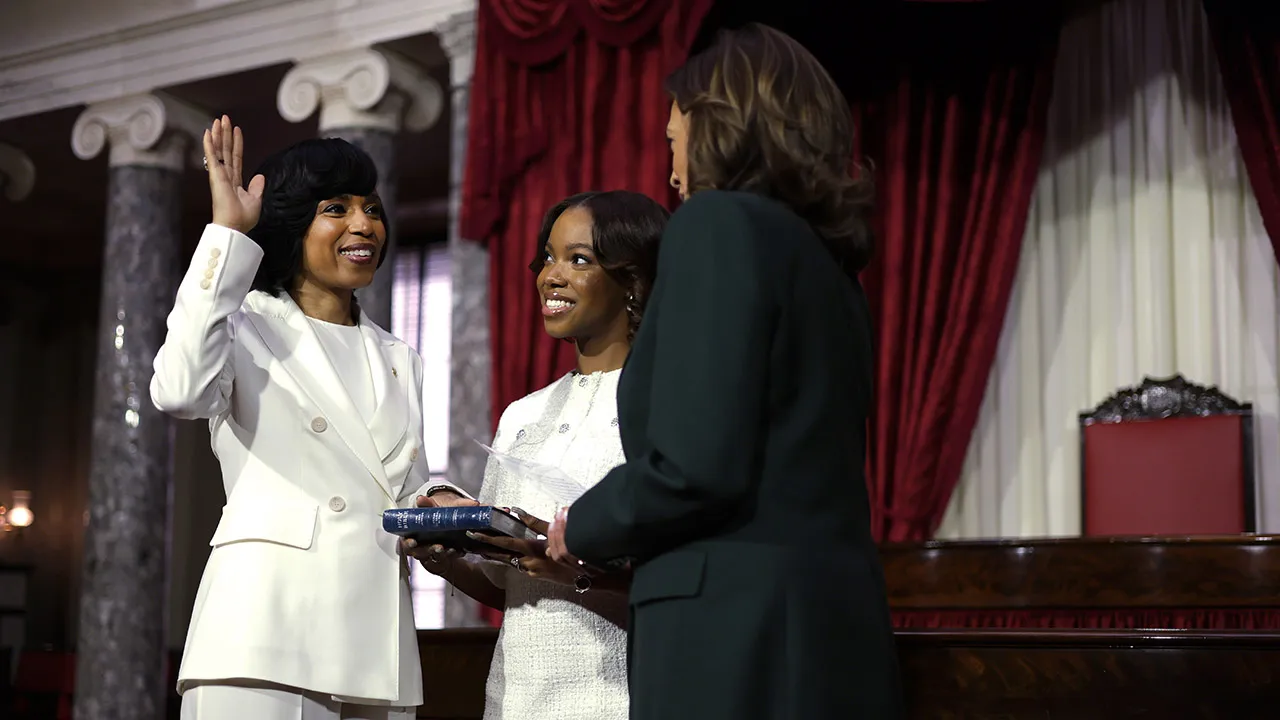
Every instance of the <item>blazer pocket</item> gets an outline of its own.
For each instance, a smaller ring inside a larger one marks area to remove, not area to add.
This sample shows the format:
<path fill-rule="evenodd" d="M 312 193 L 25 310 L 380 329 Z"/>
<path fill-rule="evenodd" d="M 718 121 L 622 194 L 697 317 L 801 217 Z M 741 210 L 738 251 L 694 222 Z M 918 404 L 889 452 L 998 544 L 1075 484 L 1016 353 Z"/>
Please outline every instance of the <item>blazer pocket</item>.
<path fill-rule="evenodd" d="M 305 550 L 310 548 L 313 542 L 318 515 L 319 505 L 294 500 L 286 501 L 274 499 L 249 502 L 230 503 L 223 508 L 223 516 L 209 544 L 214 547 L 245 541 L 261 541 L 275 543 Z"/>
<path fill-rule="evenodd" d="M 695 597 L 701 593 L 705 570 L 706 558 L 705 552 L 693 550 L 678 550 L 660 556 L 646 563 L 635 571 L 629 599 L 632 605 L 639 605 L 656 600 Z"/>

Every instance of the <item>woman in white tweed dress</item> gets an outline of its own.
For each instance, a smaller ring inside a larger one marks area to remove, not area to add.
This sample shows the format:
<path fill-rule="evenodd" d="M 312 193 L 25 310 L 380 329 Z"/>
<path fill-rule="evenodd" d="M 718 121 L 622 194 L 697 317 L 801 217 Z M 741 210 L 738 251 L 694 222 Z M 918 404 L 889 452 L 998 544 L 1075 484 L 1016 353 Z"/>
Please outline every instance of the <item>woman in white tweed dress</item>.
<path fill-rule="evenodd" d="M 618 380 L 654 279 L 659 245 L 668 212 L 644 194 L 616 191 L 582 193 L 560 202 L 545 215 L 532 264 L 546 332 L 554 337 L 576 342 L 577 369 L 550 385 L 511 404 L 501 416 L 493 450 L 520 460 L 559 468 L 586 488 L 625 461 L 617 426 L 616 393 Z M 493 541 L 517 553 L 504 564 L 446 554 L 439 547 L 412 549 L 423 565 L 478 601 L 506 612 L 486 688 L 485 720 L 626 720 L 629 710 L 626 658 L 629 577 L 624 572 L 585 577 L 580 570 L 547 560 L 541 544 Z M 550 518 L 562 501 L 491 458 L 486 468 L 480 503 L 519 509 L 525 517 Z"/>

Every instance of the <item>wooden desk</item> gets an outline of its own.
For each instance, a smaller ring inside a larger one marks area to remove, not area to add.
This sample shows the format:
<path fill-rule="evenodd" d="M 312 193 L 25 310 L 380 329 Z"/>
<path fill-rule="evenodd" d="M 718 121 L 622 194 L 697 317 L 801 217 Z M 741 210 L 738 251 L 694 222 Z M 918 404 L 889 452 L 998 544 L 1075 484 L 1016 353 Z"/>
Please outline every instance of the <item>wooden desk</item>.
<path fill-rule="evenodd" d="M 939 541 L 906 545 L 887 545 L 881 549 L 889 599 L 898 627 L 1142 627 L 1280 630 L 1280 536 L 1239 536 L 1136 538 L 1086 538 L 960 542 Z"/>
<path fill-rule="evenodd" d="M 897 640 L 909 718 L 923 720 L 958 720 L 962 718 L 999 718 L 1003 720 L 1167 718 L 1215 720 L 1248 720 L 1278 717 L 1280 705 L 1280 633 L 1109 630 L 961 631 L 898 630 Z"/>

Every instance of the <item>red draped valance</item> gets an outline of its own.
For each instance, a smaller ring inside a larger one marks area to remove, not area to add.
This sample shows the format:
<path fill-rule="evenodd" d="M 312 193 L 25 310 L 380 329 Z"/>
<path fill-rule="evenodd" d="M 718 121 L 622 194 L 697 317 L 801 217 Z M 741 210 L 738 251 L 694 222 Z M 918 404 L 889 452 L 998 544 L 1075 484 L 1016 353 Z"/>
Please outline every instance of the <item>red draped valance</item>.
<path fill-rule="evenodd" d="M 628 47 L 657 27 L 675 0 L 481 0 L 480 12 L 486 14 L 488 22 L 483 23 L 486 49 L 501 53 L 512 61 L 527 65 L 546 63 L 564 54 L 580 32 L 584 32 L 595 42 L 616 47 Z"/>

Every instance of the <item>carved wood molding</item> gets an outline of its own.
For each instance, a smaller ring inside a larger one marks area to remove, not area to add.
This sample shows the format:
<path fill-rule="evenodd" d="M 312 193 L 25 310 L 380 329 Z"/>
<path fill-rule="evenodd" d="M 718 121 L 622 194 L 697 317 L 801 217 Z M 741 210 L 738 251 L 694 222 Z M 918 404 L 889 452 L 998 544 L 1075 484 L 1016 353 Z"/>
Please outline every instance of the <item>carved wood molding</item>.
<path fill-rule="evenodd" d="M 1162 379 L 1147 377 L 1139 385 L 1119 390 L 1091 410 L 1080 413 L 1080 419 L 1083 424 L 1113 423 L 1181 417 L 1201 417 L 1217 415 L 1251 413 L 1251 403 L 1242 403 L 1222 393 L 1217 387 L 1196 384 L 1179 375 Z"/>

